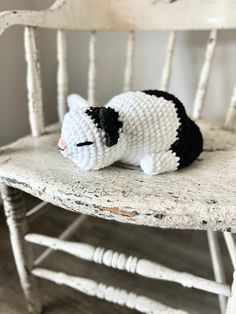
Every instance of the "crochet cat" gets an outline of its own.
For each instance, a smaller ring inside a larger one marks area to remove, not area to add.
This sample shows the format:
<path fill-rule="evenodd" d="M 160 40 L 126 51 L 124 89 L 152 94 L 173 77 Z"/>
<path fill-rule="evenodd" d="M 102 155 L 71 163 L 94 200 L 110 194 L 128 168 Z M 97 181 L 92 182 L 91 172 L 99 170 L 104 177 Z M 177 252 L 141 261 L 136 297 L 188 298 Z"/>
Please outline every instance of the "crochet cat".
<path fill-rule="evenodd" d="M 108 166 L 117 161 L 128 164 L 135 165 L 140 165 L 142 169 L 145 173 L 153 175 L 175 170 L 186 166 L 192 163 L 199 155 L 202 151 L 203 145 L 203 139 L 200 131 L 198 127 L 187 115 L 183 105 L 175 96 L 163 91 L 153 90 L 147 90 L 145 91 L 130 91 L 114 97 L 103 107 L 90 107 L 87 101 L 78 95 L 72 95 L 68 97 L 69 112 L 65 115 L 62 127 L 61 137 L 58 143 L 58 146 L 64 156 L 70 159 L 78 165 L 81 169 L 88 170 L 97 170 Z"/>

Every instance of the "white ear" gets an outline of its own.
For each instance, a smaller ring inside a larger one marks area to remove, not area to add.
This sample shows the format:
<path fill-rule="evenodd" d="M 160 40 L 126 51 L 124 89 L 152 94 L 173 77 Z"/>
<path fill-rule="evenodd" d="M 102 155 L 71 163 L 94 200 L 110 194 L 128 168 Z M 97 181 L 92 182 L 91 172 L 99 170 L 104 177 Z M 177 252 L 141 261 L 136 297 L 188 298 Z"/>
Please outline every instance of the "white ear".
<path fill-rule="evenodd" d="M 73 95 L 68 96 L 68 104 L 69 110 L 76 110 L 82 108 L 86 109 L 87 107 L 88 109 L 89 105 L 87 101 L 82 97 L 76 94 L 71 94 Z"/>

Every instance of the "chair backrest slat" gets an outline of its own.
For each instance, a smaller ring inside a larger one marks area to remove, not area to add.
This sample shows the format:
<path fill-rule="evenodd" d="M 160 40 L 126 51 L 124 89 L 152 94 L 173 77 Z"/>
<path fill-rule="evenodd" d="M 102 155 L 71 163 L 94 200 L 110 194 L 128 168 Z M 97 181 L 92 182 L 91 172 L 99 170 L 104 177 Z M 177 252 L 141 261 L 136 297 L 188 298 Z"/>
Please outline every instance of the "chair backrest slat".
<path fill-rule="evenodd" d="M 230 129 L 234 129 L 236 126 L 236 87 L 235 85 L 231 98 L 228 110 L 226 116 L 225 124 L 225 128 Z"/>
<path fill-rule="evenodd" d="M 25 29 L 24 39 L 25 43 L 25 54 L 27 65 L 27 82 L 28 100 L 29 122 L 30 120 L 31 131 L 32 135 L 36 137 L 41 135 L 44 131 L 44 124 L 43 105 L 42 88 L 41 71 L 39 59 L 39 52 L 37 47 L 36 28 L 27 26 Z"/>
<path fill-rule="evenodd" d="M 68 92 L 68 79 L 67 58 L 67 51 L 66 36 L 65 31 L 61 30 L 60 29 L 57 33 L 57 58 L 58 62 L 57 83 L 57 108 L 59 121 L 62 122 L 64 116 L 66 112 L 66 107 Z"/>
<path fill-rule="evenodd" d="M 87 90 L 88 101 L 91 106 L 96 106 L 96 100 L 95 96 L 96 90 L 96 55 L 97 37 L 97 33 L 94 31 L 92 31 L 90 35 L 89 50 L 89 60 L 88 79 L 88 92 Z"/>
<path fill-rule="evenodd" d="M 176 33 L 173 31 L 172 31 L 169 36 L 167 45 L 166 56 L 164 64 L 163 69 L 161 80 L 160 89 L 168 92 L 170 80 L 171 76 L 172 64 L 175 46 L 176 40 Z"/>
<path fill-rule="evenodd" d="M 128 91 L 132 89 L 133 73 L 134 56 L 135 40 L 135 33 L 134 31 L 130 31 L 128 37 L 126 54 L 126 58 L 124 76 L 124 90 L 125 92 Z"/>
<path fill-rule="evenodd" d="M 167 0 L 124 0 L 120 1 L 114 0 L 105 0 L 101 1 L 93 0 L 56 0 L 49 10 L 35 11 L 11 11 L 0 13 L 0 34 L 7 28 L 14 24 L 18 24 L 58 29 L 89 30 L 129 31 L 130 30 L 138 31 L 151 30 L 203 30 L 236 28 L 236 19 L 235 0 L 214 1 L 198 0 L 183 0 L 179 1 Z"/>
<path fill-rule="evenodd" d="M 201 71 L 200 75 L 197 89 L 193 107 L 193 119 L 198 119 L 201 115 L 203 108 L 205 98 L 208 85 L 212 63 L 214 53 L 216 44 L 217 36 L 217 30 L 212 30 L 211 32 L 208 40 L 206 49 L 204 62 Z"/>

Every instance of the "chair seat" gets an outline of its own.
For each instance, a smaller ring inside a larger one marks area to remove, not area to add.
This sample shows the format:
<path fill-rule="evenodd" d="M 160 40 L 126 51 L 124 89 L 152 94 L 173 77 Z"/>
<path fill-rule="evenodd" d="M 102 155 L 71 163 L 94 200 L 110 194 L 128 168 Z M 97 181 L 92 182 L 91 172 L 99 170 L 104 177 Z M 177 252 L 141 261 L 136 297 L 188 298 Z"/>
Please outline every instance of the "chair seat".
<path fill-rule="evenodd" d="M 219 124 L 213 124 L 200 120 L 199 124 L 204 136 L 204 151 L 192 165 L 184 169 L 174 172 L 156 176 L 149 176 L 143 173 L 139 167 L 132 167 L 118 164 L 102 170 L 88 172 L 82 171 L 69 160 L 63 158 L 57 148 L 57 143 L 59 136 L 59 125 L 53 125 L 47 128 L 46 134 L 39 138 L 25 137 L 10 145 L 3 147 L 0 151 L 0 173 L 1 181 L 9 185 L 20 189 L 41 199 L 66 209 L 107 219 L 112 219 L 123 222 L 170 228 L 225 230 L 236 231 L 236 133 L 224 130 Z"/>

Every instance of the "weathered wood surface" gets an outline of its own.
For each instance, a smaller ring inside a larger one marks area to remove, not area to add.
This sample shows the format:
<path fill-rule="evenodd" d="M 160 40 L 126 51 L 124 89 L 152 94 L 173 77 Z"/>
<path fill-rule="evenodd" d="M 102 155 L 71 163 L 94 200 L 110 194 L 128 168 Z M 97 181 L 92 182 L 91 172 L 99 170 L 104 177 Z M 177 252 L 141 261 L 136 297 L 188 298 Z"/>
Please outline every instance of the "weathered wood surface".
<path fill-rule="evenodd" d="M 57 0 L 49 9 L 41 11 L 11 11 L 0 13 L 0 34 L 9 27 L 16 24 L 45 27 L 49 28 L 62 29 L 111 30 L 151 30 L 155 29 L 172 30 L 188 30 L 234 28 L 236 27 L 236 19 L 235 0 L 229 0 L 220 1 L 214 0 L 210 1 L 200 0 L 173 0 L 128 0 L 124 1 L 110 0 L 96 1 L 98 0 Z"/>
<path fill-rule="evenodd" d="M 143 296 L 137 295 L 131 292 L 111 286 L 108 286 L 103 283 L 92 280 L 87 278 L 71 276 L 64 273 L 58 272 L 40 268 L 33 269 L 33 274 L 41 278 L 46 279 L 60 285 L 64 285 L 86 294 L 106 301 L 124 306 L 142 313 L 149 314 L 188 314 L 186 311 L 176 310 L 158 302 Z"/>
<path fill-rule="evenodd" d="M 78 231 L 74 234 L 71 240 L 86 242 L 92 245 L 109 247 L 115 251 L 123 250 L 125 254 L 132 254 L 165 264 L 169 267 L 187 271 L 209 279 L 213 279 L 213 274 L 205 232 L 191 231 L 154 229 L 146 227 L 117 223 L 88 217 L 87 221 L 79 227 Z M 115 285 L 128 291 L 132 290 L 137 294 L 146 296 L 174 308 L 181 308 L 192 314 L 219 314 L 217 296 L 194 289 L 188 289 L 170 282 L 158 281 L 111 269 L 72 257 L 60 252 L 55 252 L 40 266 L 42 267 L 68 273 L 73 276 L 81 276 L 104 282 L 108 285 Z M 92 314 L 96 307 L 96 313 L 129 314 L 134 314 L 138 312 L 90 297 L 75 291 L 67 287 L 57 286 L 45 280 L 40 280 L 40 284 L 45 314 Z M 10 245 L 8 238 L 8 231 L 4 221 L 2 208 L 0 206 L 0 218 L 2 222 L 0 230 L 0 237 L 1 241 L 0 254 L 4 259 L 0 258 L 0 314 L 26 314 L 25 302 L 20 289 Z M 30 229 L 38 233 L 43 233 L 53 236 L 57 235 L 78 217 L 77 215 L 55 207 L 49 204 L 50 210 L 41 217 L 31 223 Z M 219 235 L 228 284 L 231 280 L 232 272 L 230 262 L 221 234 Z M 41 253 L 41 247 L 34 246 L 35 257 Z M 35 200 L 29 201 L 28 197 L 26 204 L 29 208 L 35 205 Z"/>
<path fill-rule="evenodd" d="M 33 256 L 32 247 L 24 241 L 24 237 L 28 231 L 28 227 L 25 214 L 26 210 L 25 204 L 23 200 L 23 192 L 3 184 L 1 186 L 1 192 L 3 200 L 5 214 L 7 219 L 7 223 L 9 228 L 10 233 L 11 245 L 17 269 L 24 295 L 28 305 L 28 309 L 29 313 L 39 314 L 42 312 L 42 308 L 36 280 L 35 279 L 31 272 L 33 265 Z"/>
<path fill-rule="evenodd" d="M 10 185 L 21 189 L 44 200 L 66 209 L 107 219 L 114 219 L 118 221 L 167 228 L 226 230 L 236 231 L 236 133 L 224 130 L 221 126 L 209 124 L 202 122 L 201 126 L 205 142 L 204 152 L 192 165 L 179 171 L 153 177 L 146 175 L 138 168 L 121 165 L 112 166 L 103 170 L 91 172 L 82 171 L 70 161 L 63 158 L 57 148 L 57 143 L 59 136 L 57 126 L 52 126 L 47 129 L 49 133 L 39 138 L 26 137 L 0 150 L 0 174 L 2 181 Z"/>
<path fill-rule="evenodd" d="M 32 135 L 36 137 L 41 135 L 44 131 L 44 124 L 43 101 L 42 85 L 41 70 L 40 64 L 39 51 L 37 45 L 37 30 L 32 27 L 26 27 L 24 35 L 25 49 L 25 56 L 27 64 L 27 81 L 28 103 L 29 118 L 31 129 Z"/>
<path fill-rule="evenodd" d="M 25 238 L 29 242 L 47 247 L 53 250 L 59 250 L 85 260 L 105 265 L 105 266 L 133 273 L 149 278 L 174 282 L 183 285 L 184 287 L 200 289 L 212 293 L 222 295 L 229 297 L 231 292 L 229 285 L 222 284 L 184 272 L 179 272 L 158 263 L 155 263 L 145 259 L 139 259 L 138 257 L 129 255 L 101 247 L 95 247 L 88 244 L 87 243 L 66 241 L 43 235 L 28 233 Z"/>

